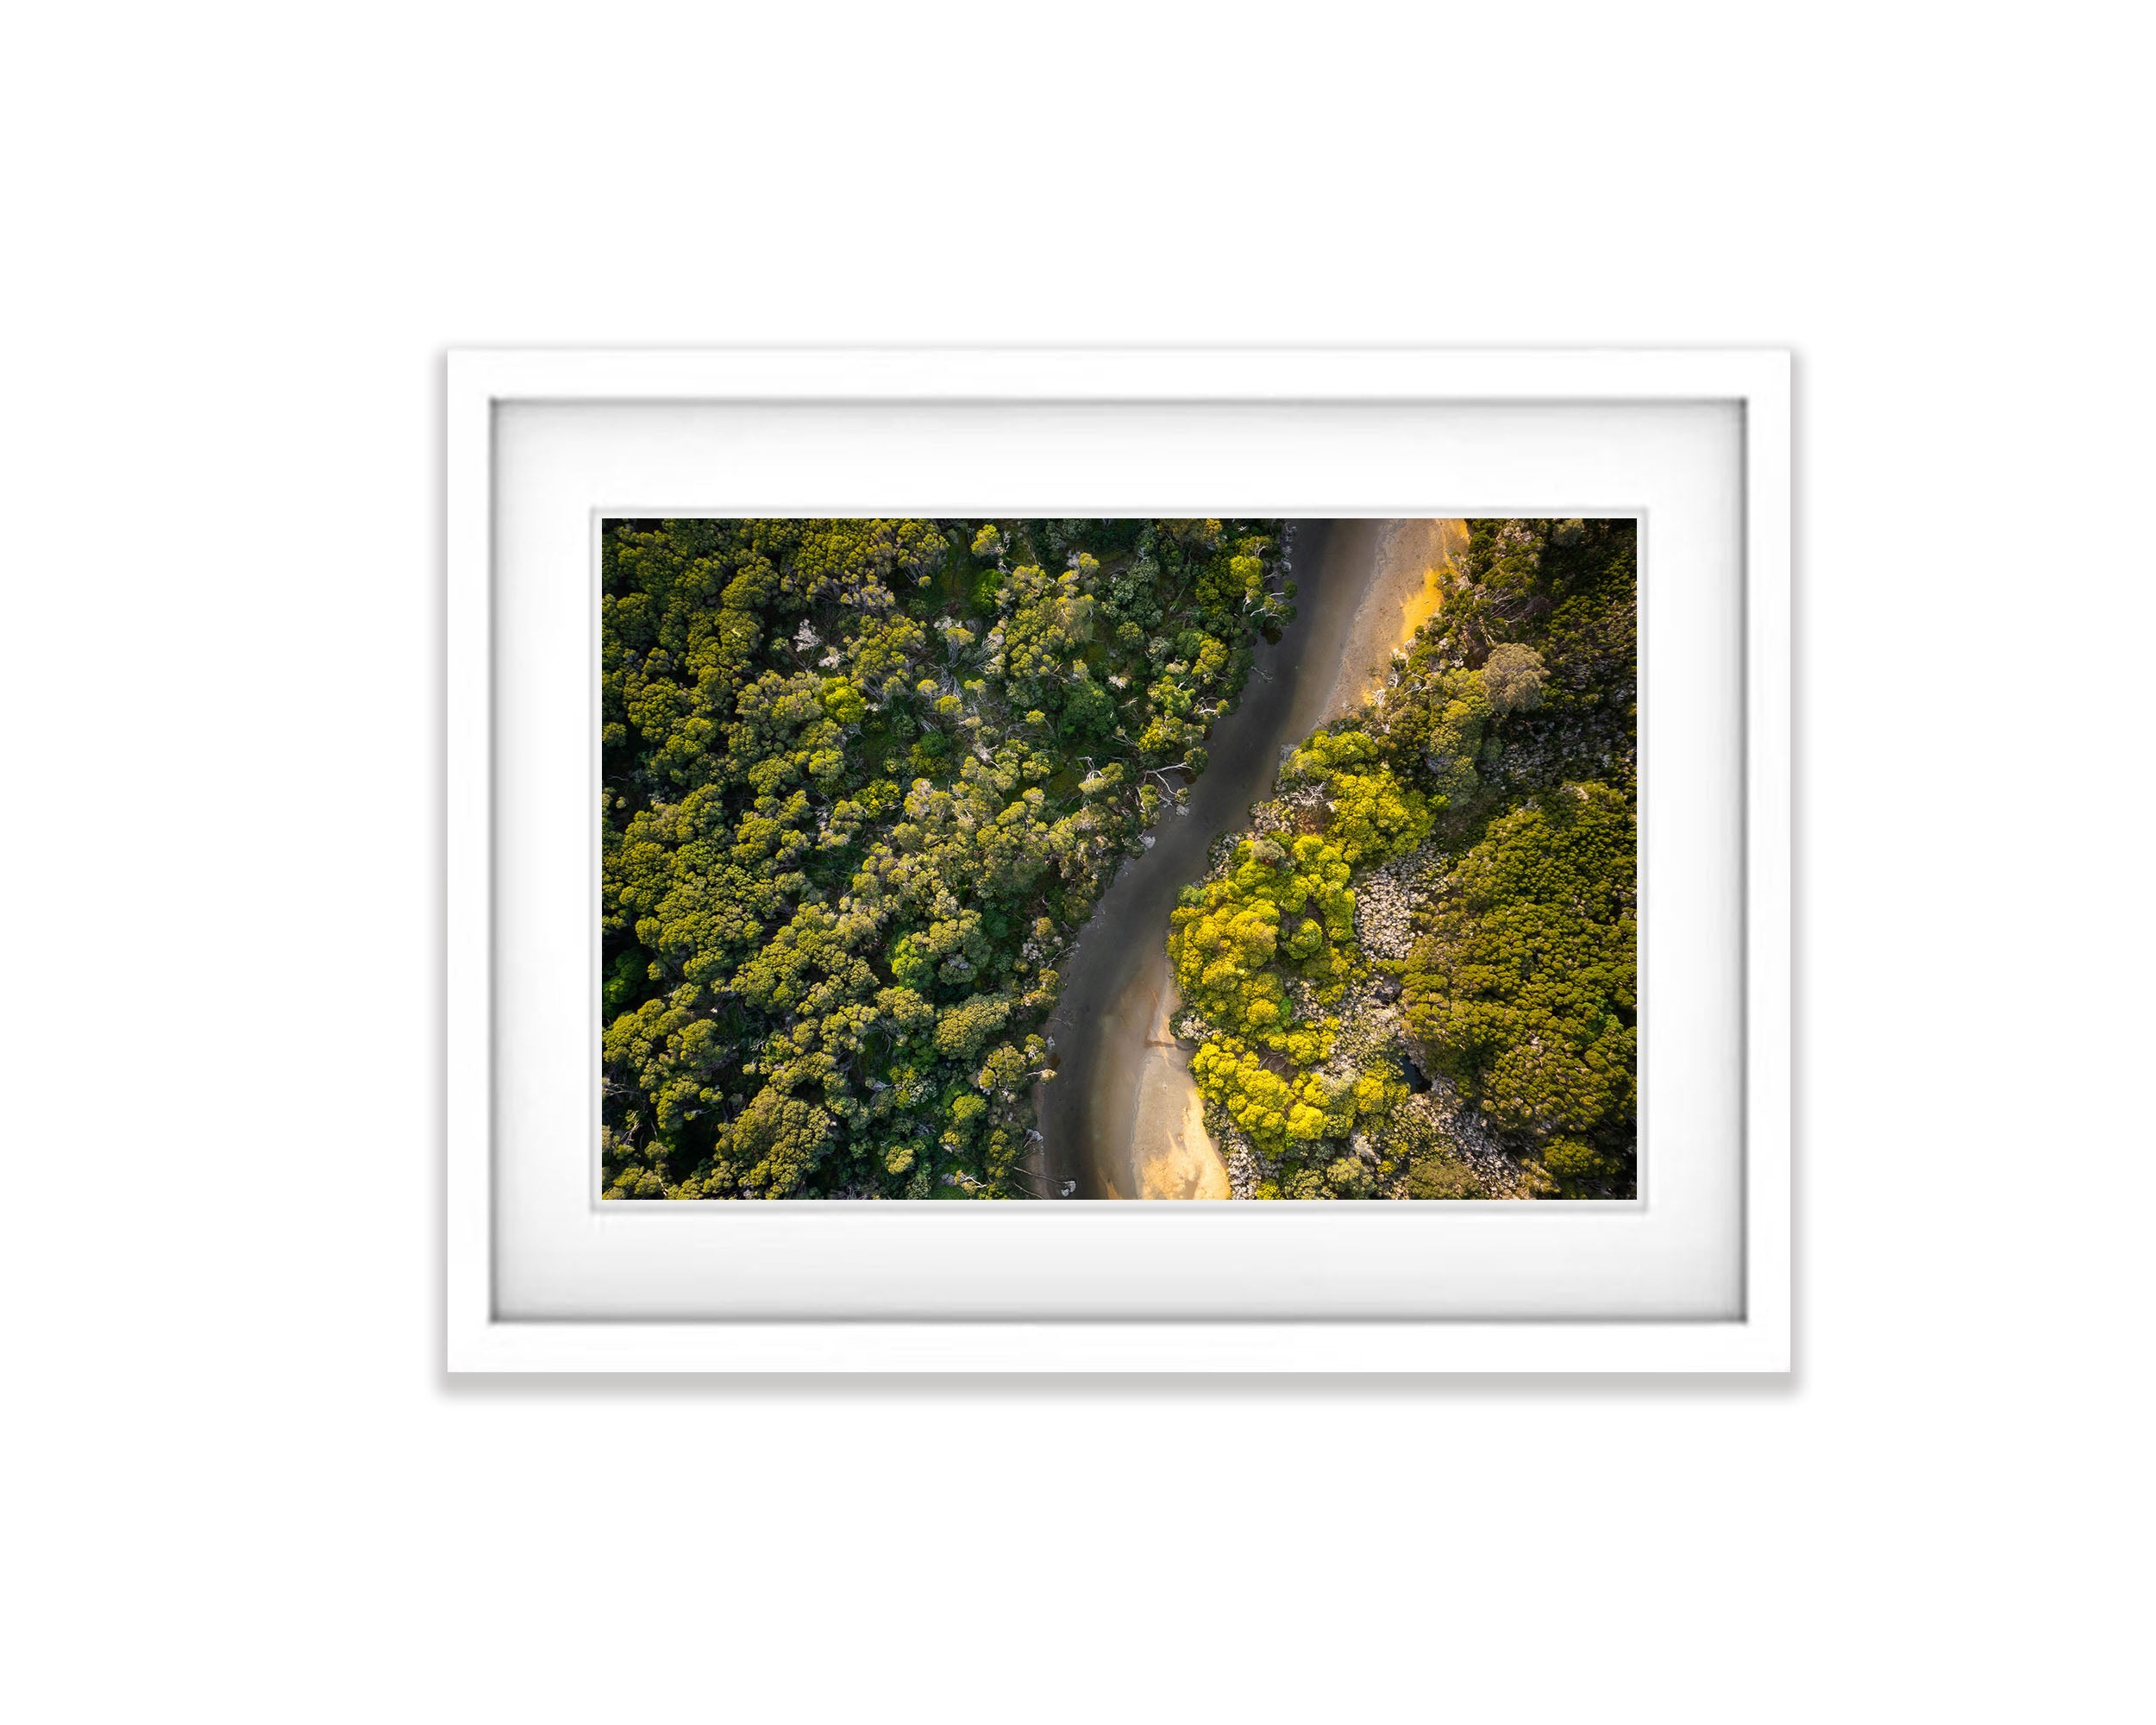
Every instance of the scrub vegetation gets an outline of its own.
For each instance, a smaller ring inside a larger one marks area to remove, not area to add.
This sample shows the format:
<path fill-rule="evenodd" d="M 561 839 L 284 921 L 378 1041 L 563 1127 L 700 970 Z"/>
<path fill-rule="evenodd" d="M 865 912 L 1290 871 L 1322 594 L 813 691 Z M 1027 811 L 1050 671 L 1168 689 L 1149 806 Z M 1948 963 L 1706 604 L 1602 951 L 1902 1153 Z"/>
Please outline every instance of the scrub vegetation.
<path fill-rule="evenodd" d="M 1275 799 L 1254 809 L 1253 832 L 1224 844 L 1208 878 L 1185 889 L 1168 938 L 1186 1012 L 1178 1029 L 1201 1043 L 1191 1063 L 1238 1195 L 1264 1198 L 1630 1196 L 1636 1179 L 1636 539 L 1632 521 L 1477 520 L 1459 567 L 1445 572 L 1441 606 L 1396 660 L 1387 687 L 1345 720 L 1307 739 L 1283 763 Z"/>

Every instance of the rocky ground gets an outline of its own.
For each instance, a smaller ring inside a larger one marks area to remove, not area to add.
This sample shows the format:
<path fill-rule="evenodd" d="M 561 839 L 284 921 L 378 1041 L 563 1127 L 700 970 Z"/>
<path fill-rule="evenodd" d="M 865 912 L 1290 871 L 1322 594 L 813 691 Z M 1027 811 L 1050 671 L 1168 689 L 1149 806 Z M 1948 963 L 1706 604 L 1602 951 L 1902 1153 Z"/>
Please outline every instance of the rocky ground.
<path fill-rule="evenodd" d="M 1462 1195 L 1525 1200 L 1539 1195 L 1534 1175 L 1503 1148 L 1491 1126 L 1442 1079 L 1426 1075 L 1418 1065 L 1399 1003 L 1400 986 L 1391 975 L 1372 968 L 1330 1007 L 1318 1004 L 1307 982 L 1291 978 L 1288 986 L 1300 1013 L 1337 1019 L 1339 1028 L 1331 1056 L 1319 1070 L 1338 1079 L 1359 1071 L 1390 1071 L 1407 1082 L 1413 1093 L 1374 1134 L 1357 1132 L 1350 1141 L 1352 1151 L 1376 1169 L 1397 1164 L 1381 1178 L 1380 1196 L 1408 1198 L 1407 1145 L 1415 1143 L 1451 1155 L 1463 1170 Z M 1414 913 L 1441 888 L 1453 859 L 1435 846 L 1426 846 L 1355 880 L 1357 940 L 1364 959 L 1404 960 L 1413 945 Z M 1227 1170 L 1232 1197 L 1254 1199 L 1261 1184 L 1282 1176 L 1281 1161 L 1265 1154 L 1221 1111 L 1208 1107 L 1205 1121 Z M 1312 815 L 1322 808 L 1322 794 L 1317 787 L 1305 787 L 1252 806 L 1250 831 L 1276 836 L 1309 829 Z M 1194 1045 L 1213 1033 L 1198 1013 L 1186 1011 L 1174 1023 L 1175 1034 Z M 1224 875 L 1242 833 L 1225 834 L 1213 848 L 1207 880 Z"/>

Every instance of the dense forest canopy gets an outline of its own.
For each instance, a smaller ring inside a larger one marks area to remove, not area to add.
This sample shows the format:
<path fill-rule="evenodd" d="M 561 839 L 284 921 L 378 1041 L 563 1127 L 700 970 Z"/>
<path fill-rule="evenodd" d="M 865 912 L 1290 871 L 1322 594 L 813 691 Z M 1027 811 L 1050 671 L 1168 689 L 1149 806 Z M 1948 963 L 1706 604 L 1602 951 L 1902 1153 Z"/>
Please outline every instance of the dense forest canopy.
<path fill-rule="evenodd" d="M 1465 552 L 1386 688 L 1341 723 L 1308 737 L 1283 766 L 1277 800 L 1257 806 L 1253 833 L 1226 848 L 1208 878 L 1185 889 L 1168 936 L 1209 1119 L 1258 1198 L 1470 1197 L 1490 1195 L 1494 1176 L 1547 1196 L 1630 1195 L 1636 1183 L 1636 532 L 1631 520 L 1473 520 Z M 1410 1095 L 1434 1082 L 1443 1096 Z"/>
<path fill-rule="evenodd" d="M 1057 996 L 1056 962 L 1119 865 L 1206 764 L 1203 738 L 1242 690 L 1252 640 L 1293 614 L 1276 569 L 1281 523 L 1212 520 L 721 520 L 609 521 L 602 538 L 603 1187 L 610 1199 L 1028 1196 L 1022 1162 L 1032 1123 L 1031 1087 L 1053 1063 L 1037 1028 Z"/>

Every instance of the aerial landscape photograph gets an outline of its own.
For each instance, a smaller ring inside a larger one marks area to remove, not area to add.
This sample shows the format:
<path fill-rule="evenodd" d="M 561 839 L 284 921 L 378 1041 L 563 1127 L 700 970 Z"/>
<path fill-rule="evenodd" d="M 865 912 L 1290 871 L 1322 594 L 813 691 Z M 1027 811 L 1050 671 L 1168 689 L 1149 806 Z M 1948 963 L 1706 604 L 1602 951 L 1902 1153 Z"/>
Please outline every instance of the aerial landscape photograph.
<path fill-rule="evenodd" d="M 1637 522 L 1622 519 L 608 519 L 600 534 L 600 1195 L 610 1200 L 1628 1200 L 1637 1189 Z"/>

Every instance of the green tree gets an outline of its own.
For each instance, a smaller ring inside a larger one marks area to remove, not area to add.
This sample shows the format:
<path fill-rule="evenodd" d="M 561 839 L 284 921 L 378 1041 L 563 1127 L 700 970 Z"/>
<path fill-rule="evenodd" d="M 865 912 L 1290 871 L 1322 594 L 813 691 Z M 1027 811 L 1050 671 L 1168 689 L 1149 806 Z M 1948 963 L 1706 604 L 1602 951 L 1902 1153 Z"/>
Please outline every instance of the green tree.
<path fill-rule="evenodd" d="M 1547 673 L 1540 656 L 1532 648 L 1508 642 L 1494 647 L 1482 668 L 1482 685 L 1492 711 L 1498 715 L 1528 710 L 1539 705 Z"/>
<path fill-rule="evenodd" d="M 1617 1159 L 1628 1153 L 1633 1130 L 1636 1049 L 1636 933 L 1633 813 L 1623 797 L 1607 785 L 1578 785 L 1503 816 L 1463 859 L 1429 932 L 1415 947 L 1406 975 L 1407 1020 L 1431 1062 L 1498 1124 L 1538 1144 L 1560 1138 L 1595 1141 Z"/>

